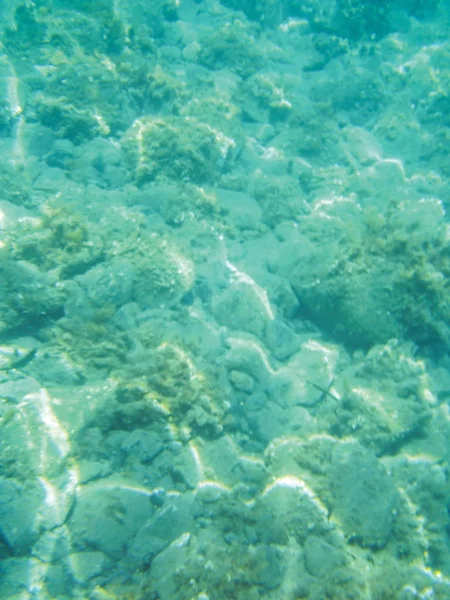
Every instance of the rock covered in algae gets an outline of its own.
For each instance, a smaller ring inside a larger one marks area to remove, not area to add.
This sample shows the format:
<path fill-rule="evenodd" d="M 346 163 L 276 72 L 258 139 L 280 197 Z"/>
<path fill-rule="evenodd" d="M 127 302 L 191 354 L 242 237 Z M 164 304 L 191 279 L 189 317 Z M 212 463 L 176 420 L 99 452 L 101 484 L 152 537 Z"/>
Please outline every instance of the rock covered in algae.
<path fill-rule="evenodd" d="M 141 184 L 163 176 L 170 179 L 181 180 L 197 183 L 212 182 L 219 162 L 225 160 L 233 142 L 207 124 L 195 118 L 185 117 L 175 117 L 161 118 L 143 117 L 135 121 L 122 140 L 125 154 L 133 171 L 135 180 Z"/>

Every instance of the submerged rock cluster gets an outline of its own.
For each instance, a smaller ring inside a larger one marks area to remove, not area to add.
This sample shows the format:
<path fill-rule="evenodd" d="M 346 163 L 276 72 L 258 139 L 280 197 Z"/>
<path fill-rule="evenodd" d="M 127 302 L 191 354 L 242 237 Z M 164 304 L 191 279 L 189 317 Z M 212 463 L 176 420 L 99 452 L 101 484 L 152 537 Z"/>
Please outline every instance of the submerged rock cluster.
<path fill-rule="evenodd" d="M 448 139 L 448 10 L 443 3 L 287 0 L 181 2 L 159 1 L 14 0 L 2 5 L 0 144 L 0 599 L 58 598 L 183 600 L 409 599 L 450 597 L 449 448 L 450 255 Z"/>

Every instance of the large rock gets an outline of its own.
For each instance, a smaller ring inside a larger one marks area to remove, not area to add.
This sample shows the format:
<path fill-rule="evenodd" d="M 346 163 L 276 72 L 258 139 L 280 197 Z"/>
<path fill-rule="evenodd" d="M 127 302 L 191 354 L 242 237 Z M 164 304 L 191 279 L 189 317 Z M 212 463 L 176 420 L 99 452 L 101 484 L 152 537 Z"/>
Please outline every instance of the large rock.
<path fill-rule="evenodd" d="M 1 499 L 0 514 L 0 538 L 13 555 L 22 555 L 28 553 L 38 539 L 39 533 L 38 512 L 43 503 L 45 494 L 43 487 L 37 482 L 24 484 L 14 480 L 1 478 L 0 483 L 0 495 Z"/>
<path fill-rule="evenodd" d="M 333 450 L 330 477 L 332 493 L 331 507 L 333 516 L 337 518 L 346 536 L 352 539 L 364 547 L 381 548 L 386 544 L 391 534 L 399 501 L 399 496 L 394 484 L 379 461 L 365 449 L 358 444 L 350 442 L 337 445 Z"/>
<path fill-rule="evenodd" d="M 241 331 L 253 334 L 259 337 L 263 336 L 267 324 L 271 317 L 267 302 L 260 288 L 252 282 L 242 281 L 237 281 L 213 299 L 213 313 L 219 323 L 227 327 L 233 331 Z"/>

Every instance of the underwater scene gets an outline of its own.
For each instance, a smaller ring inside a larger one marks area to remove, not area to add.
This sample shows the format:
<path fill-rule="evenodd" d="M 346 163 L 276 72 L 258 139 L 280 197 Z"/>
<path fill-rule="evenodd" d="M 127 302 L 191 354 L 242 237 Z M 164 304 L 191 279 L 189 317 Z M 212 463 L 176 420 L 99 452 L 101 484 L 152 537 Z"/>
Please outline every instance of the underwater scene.
<path fill-rule="evenodd" d="M 450 1 L 436 0 L 0 0 L 0 600 L 450 600 Z"/>

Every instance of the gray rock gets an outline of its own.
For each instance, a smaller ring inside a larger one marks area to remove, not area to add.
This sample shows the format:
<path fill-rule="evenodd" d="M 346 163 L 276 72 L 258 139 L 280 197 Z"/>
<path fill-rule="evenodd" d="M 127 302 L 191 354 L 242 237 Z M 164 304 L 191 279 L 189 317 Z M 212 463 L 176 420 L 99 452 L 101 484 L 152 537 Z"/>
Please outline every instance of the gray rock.
<path fill-rule="evenodd" d="M 45 563 L 61 563 L 70 554 L 71 550 L 70 540 L 67 535 L 67 531 L 63 528 L 59 527 L 51 531 L 46 531 L 41 534 L 37 542 L 33 547 L 33 556 Z"/>
<path fill-rule="evenodd" d="M 28 324 L 35 327 L 37 322 L 42 319 L 44 315 L 52 315 L 61 308 L 63 301 L 62 291 L 57 285 L 57 278 L 54 273 L 42 272 L 34 265 L 25 261 L 6 260 L 2 261 L 2 277 L 0 281 L 0 330 L 5 331 L 12 329 L 16 330 Z"/>
<path fill-rule="evenodd" d="M 305 561 L 308 572 L 315 577 L 322 579 L 330 575 L 335 568 L 343 564 L 345 559 L 338 549 L 328 543 L 322 538 L 315 536 L 309 536 L 306 541 L 304 548 L 305 552 Z"/>
<path fill-rule="evenodd" d="M 254 380 L 255 388 L 262 385 L 267 386 L 270 379 L 270 364 L 264 347 L 248 336 L 243 335 L 239 336 L 231 336 L 225 341 L 230 348 L 225 357 L 225 362 L 228 372 L 237 371 L 241 373 L 245 373 Z M 234 379 L 231 379 L 232 384 Z"/>
<path fill-rule="evenodd" d="M 67 557 L 70 565 L 72 574 L 75 580 L 80 584 L 85 583 L 94 577 L 101 574 L 108 565 L 108 558 L 102 552 L 88 551 L 83 552 L 76 552 L 72 553 Z"/>
<path fill-rule="evenodd" d="M 74 510 L 68 523 L 72 536 L 73 546 L 82 550 L 90 550 L 94 549 L 102 552 L 114 560 L 123 558 L 128 545 L 143 523 L 147 522 L 153 513 L 153 509 L 147 494 L 142 493 L 133 485 L 127 486 L 125 482 L 110 481 L 105 479 L 98 483 L 94 482 L 81 489 Z"/>
<path fill-rule="evenodd" d="M 237 391 L 241 391 L 245 393 L 249 394 L 253 391 L 255 384 L 254 380 L 247 374 L 241 371 L 235 370 L 231 370 L 229 373 L 229 378 L 232 385 Z"/>
<path fill-rule="evenodd" d="M 41 564 L 39 560 L 34 558 L 22 557 L 18 558 L 12 557 L 10 558 L 3 558 L 0 562 L 0 598 L 4 599 L 21 598 L 26 597 L 23 591 L 29 589 L 30 583 L 30 573 L 41 568 Z"/>
<path fill-rule="evenodd" d="M 309 494 L 301 480 L 291 476 L 277 478 L 257 499 L 255 506 L 255 513 L 258 517 L 255 527 L 258 538 L 266 544 L 285 545 L 289 543 L 289 537 L 293 536 L 297 544 L 303 546 L 312 531 L 325 531 L 330 529 L 327 514 L 320 502 Z"/>
<path fill-rule="evenodd" d="M 50 193 L 58 193 L 62 188 L 66 188 L 67 186 L 68 179 L 64 170 L 56 167 L 47 167 L 42 170 L 40 175 L 35 182 L 36 189 L 43 192 Z"/>
<path fill-rule="evenodd" d="M 94 305 L 99 308 L 112 305 L 118 307 L 127 304 L 131 298 L 134 270 L 130 263 L 124 260 L 117 259 L 104 264 L 97 265 L 81 276 L 76 277 L 76 280 L 85 291 Z"/>
<path fill-rule="evenodd" d="M 26 123 L 25 126 L 25 130 L 22 134 L 26 141 L 26 145 L 28 153 L 34 156 L 41 158 L 45 156 L 54 146 L 54 134 L 49 128 L 41 125 Z M 61 165 L 56 163 L 52 164 L 49 161 L 48 165 L 58 167 Z"/>
<path fill-rule="evenodd" d="M 174 540 L 169 546 L 156 556 L 151 565 L 151 576 L 153 583 L 153 587 L 158 591 L 158 597 L 162 600 L 171 600 L 177 597 L 180 588 L 176 576 L 177 569 L 182 565 L 187 564 L 192 557 L 192 552 L 189 547 L 191 535 L 187 533 L 181 535 L 179 539 Z"/>
<path fill-rule="evenodd" d="M 187 257 L 183 251 L 174 245 L 169 243 L 161 238 L 150 237 L 145 248 L 140 251 L 146 253 L 136 261 L 136 275 L 133 288 L 133 298 L 138 304 L 141 309 L 158 308 L 169 306 L 175 306 L 192 287 L 195 280 L 195 272 L 194 263 Z"/>
<path fill-rule="evenodd" d="M 244 282 L 237 282 L 229 287 L 213 300 L 213 313 L 218 322 L 232 330 L 248 332 L 261 337 L 270 318 L 266 308 L 254 285 Z"/>
<path fill-rule="evenodd" d="M 78 461 L 79 481 L 81 484 L 85 484 L 91 481 L 105 477 L 111 475 L 112 469 L 110 462 L 106 461 L 96 461 L 91 459 L 89 460 L 82 460 Z"/>
<path fill-rule="evenodd" d="M 232 222 L 237 228 L 242 230 L 249 229 L 257 229 L 260 224 L 261 216 L 261 209 L 257 202 L 249 196 L 241 192 L 235 192 L 231 190 L 219 189 L 217 192 L 217 202 L 219 207 L 227 213 Z"/>
<path fill-rule="evenodd" d="M 337 445 L 333 451 L 330 475 L 332 491 L 332 512 L 337 518 L 342 526 L 345 535 L 351 538 L 364 547 L 377 548 L 385 547 L 393 528 L 399 497 L 394 484 L 379 461 L 368 451 L 357 443 L 350 442 Z"/>
<path fill-rule="evenodd" d="M 113 318 L 113 322 L 116 326 L 125 331 L 130 330 L 136 328 L 136 320 L 139 314 L 139 306 L 135 303 L 128 303 L 127 305 L 121 306 L 114 316 Z"/>
<path fill-rule="evenodd" d="M 5 231 L 9 230 L 16 226 L 20 219 L 30 217 L 31 213 L 27 209 L 22 206 L 18 206 L 6 200 L 1 199 L 0 202 L 0 210 L 1 214 L 0 225 L 0 230 Z"/>
<path fill-rule="evenodd" d="M 2 478 L 0 482 L 0 536 L 6 543 L 11 552 L 16 555 L 28 553 L 38 538 L 39 532 L 39 525 L 37 521 L 37 515 L 45 497 L 45 491 L 39 483 L 30 483 L 26 485 L 15 480 Z"/>
<path fill-rule="evenodd" d="M 181 498 L 172 501 L 165 506 L 158 512 L 138 531 L 131 544 L 128 556 L 135 567 L 142 566 L 149 563 L 156 555 L 166 548 L 176 539 L 184 533 L 192 530 L 194 525 L 192 515 L 189 509 L 190 503 L 186 503 Z"/>
<path fill-rule="evenodd" d="M 269 479 L 269 474 L 266 468 L 264 461 L 256 457 L 248 456 L 242 456 L 237 467 L 237 471 L 239 474 L 239 479 L 262 488 L 266 484 Z"/>
<path fill-rule="evenodd" d="M 160 453 L 163 448 L 163 443 L 156 433 L 143 430 L 136 429 L 124 439 L 121 445 L 122 450 L 126 452 L 129 457 L 133 457 L 143 463 L 151 462 L 154 457 Z"/>
<path fill-rule="evenodd" d="M 68 571 L 67 566 L 63 564 L 51 564 L 46 565 L 45 582 L 46 589 L 50 598 L 70 598 L 74 591 L 73 588 L 73 579 L 71 575 Z"/>
<path fill-rule="evenodd" d="M 38 351 L 33 361 L 27 369 L 27 372 L 38 379 L 41 385 L 47 385 L 50 383 L 61 385 L 77 385 L 83 382 L 84 378 L 83 369 L 71 359 L 69 355 L 61 352 L 59 348 L 55 349 L 47 348 L 43 351 Z"/>
<path fill-rule="evenodd" d="M 282 583 L 284 574 L 287 568 L 287 564 L 280 549 L 270 545 L 260 544 L 258 546 L 250 548 L 249 556 L 251 568 L 253 568 L 254 583 L 262 586 L 266 589 L 272 590 L 276 588 Z"/>
<path fill-rule="evenodd" d="M 15 403 L 20 402 L 25 395 L 38 392 L 41 387 L 38 381 L 32 378 L 22 378 L 20 379 L 7 381 L 0 383 L 0 397 L 5 398 Z"/>
<path fill-rule="evenodd" d="M 293 331 L 282 322 L 277 320 L 272 320 L 267 323 L 266 332 L 266 342 L 268 347 L 277 359 L 284 360 L 288 358 L 298 350 L 301 345 Z"/>

